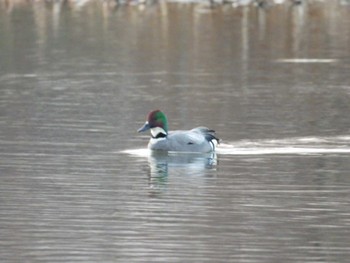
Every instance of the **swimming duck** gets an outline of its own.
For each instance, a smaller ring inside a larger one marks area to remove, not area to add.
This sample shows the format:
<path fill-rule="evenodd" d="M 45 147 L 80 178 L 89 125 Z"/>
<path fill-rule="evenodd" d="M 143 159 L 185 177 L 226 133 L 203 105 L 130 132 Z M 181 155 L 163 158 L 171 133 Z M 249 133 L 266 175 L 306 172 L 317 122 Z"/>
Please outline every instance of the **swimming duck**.
<path fill-rule="evenodd" d="M 198 152 L 202 153 L 215 151 L 216 146 L 219 142 L 219 140 L 215 135 L 215 131 L 204 127 L 198 127 L 191 130 L 183 131 L 185 130 L 172 131 L 168 132 L 168 123 L 166 115 L 162 111 L 158 110 L 154 110 L 148 114 L 147 119 L 145 123 L 137 132 L 142 132 L 150 130 L 151 134 L 151 138 L 148 145 L 148 149 L 155 150 L 189 152 Z"/>

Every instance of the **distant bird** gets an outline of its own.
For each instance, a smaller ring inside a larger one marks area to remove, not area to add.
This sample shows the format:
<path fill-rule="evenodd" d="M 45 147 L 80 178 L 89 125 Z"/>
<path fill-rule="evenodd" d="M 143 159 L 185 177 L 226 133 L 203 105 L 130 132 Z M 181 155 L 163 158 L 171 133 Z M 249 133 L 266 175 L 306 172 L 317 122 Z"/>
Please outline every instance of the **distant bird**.
<path fill-rule="evenodd" d="M 292 2 L 292 4 L 297 5 L 299 5 L 303 3 L 303 0 L 291 0 Z"/>
<path fill-rule="evenodd" d="M 150 130 L 151 134 L 151 138 L 147 147 L 152 150 L 174 151 L 179 152 L 195 152 L 199 153 L 214 152 L 218 143 L 219 143 L 219 139 L 215 135 L 215 131 L 204 127 L 198 127 L 190 130 L 186 130 L 168 131 L 168 123 L 166 115 L 162 111 L 158 110 L 154 110 L 148 114 L 147 119 L 145 123 L 137 132 L 142 132 Z"/>
<path fill-rule="evenodd" d="M 268 6 L 268 3 L 264 0 L 255 0 L 255 5 L 259 7 L 264 8 Z"/>

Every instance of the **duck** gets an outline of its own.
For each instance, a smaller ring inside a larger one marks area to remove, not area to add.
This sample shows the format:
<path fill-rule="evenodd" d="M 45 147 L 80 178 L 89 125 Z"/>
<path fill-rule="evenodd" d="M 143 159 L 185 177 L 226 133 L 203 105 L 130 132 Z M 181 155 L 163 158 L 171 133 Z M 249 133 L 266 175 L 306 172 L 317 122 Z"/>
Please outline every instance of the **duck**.
<path fill-rule="evenodd" d="M 184 130 L 168 131 L 168 123 L 167 116 L 160 110 L 152 110 L 147 116 L 146 122 L 144 124 L 138 131 L 139 133 L 150 130 L 151 137 L 147 147 L 152 150 L 156 150 L 172 152 L 185 152 L 202 153 L 215 152 L 216 147 L 219 143 L 219 138 L 216 138 L 215 131 L 206 127 L 197 127 L 190 130 Z"/>

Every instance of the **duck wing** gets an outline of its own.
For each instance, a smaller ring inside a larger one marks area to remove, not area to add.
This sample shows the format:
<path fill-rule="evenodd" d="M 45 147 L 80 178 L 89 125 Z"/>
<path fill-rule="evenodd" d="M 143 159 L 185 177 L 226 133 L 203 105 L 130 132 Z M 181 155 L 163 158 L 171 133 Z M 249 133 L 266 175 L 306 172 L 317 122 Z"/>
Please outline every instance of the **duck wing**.
<path fill-rule="evenodd" d="M 168 136 L 168 140 L 173 143 L 177 145 L 183 145 L 200 144 L 206 141 L 205 136 L 202 134 L 195 131 L 189 130 L 191 131 L 174 131 L 169 133 Z"/>
<path fill-rule="evenodd" d="M 210 129 L 206 127 L 198 127 L 191 130 L 191 131 L 202 134 L 208 142 L 213 142 L 215 139 L 216 143 L 219 143 L 220 139 L 215 135 L 215 130 Z"/>
<path fill-rule="evenodd" d="M 169 148 L 177 151 L 200 152 L 208 152 L 214 150 L 216 144 L 213 140 L 218 140 L 213 133 L 214 131 L 204 127 L 200 127 L 187 131 L 174 131 L 169 133 L 167 140 Z"/>

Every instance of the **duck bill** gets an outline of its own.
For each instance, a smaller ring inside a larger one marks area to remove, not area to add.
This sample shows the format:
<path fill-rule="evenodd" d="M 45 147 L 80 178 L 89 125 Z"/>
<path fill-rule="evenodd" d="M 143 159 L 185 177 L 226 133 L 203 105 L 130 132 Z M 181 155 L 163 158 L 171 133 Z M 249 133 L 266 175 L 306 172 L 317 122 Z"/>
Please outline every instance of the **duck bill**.
<path fill-rule="evenodd" d="M 138 132 L 142 132 L 146 131 L 150 129 L 150 126 L 148 122 L 144 122 L 146 123 L 139 129 L 138 128 Z"/>

